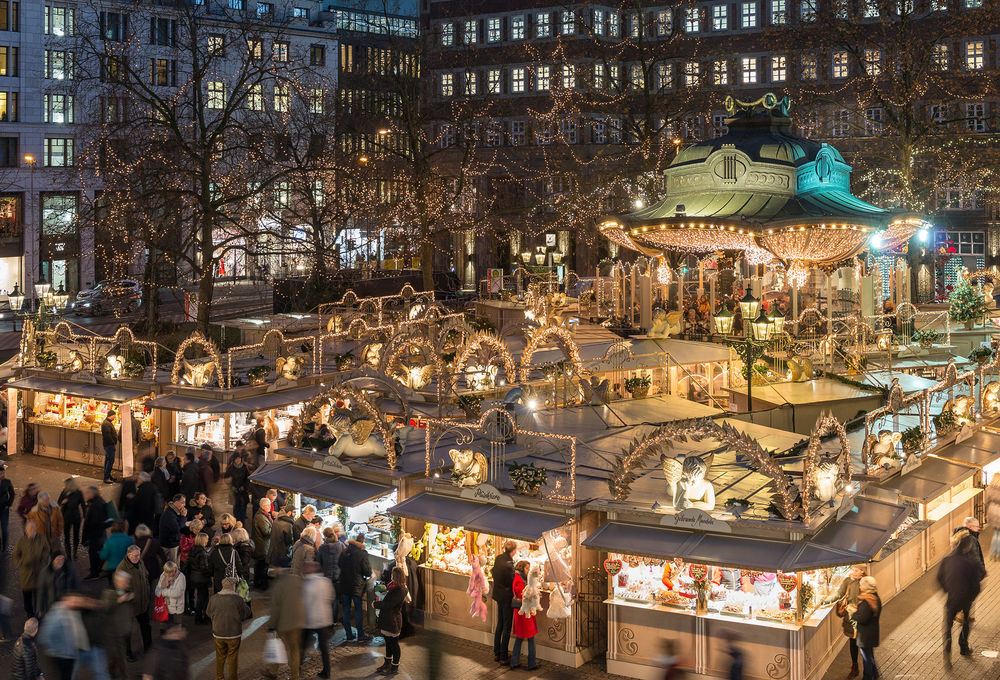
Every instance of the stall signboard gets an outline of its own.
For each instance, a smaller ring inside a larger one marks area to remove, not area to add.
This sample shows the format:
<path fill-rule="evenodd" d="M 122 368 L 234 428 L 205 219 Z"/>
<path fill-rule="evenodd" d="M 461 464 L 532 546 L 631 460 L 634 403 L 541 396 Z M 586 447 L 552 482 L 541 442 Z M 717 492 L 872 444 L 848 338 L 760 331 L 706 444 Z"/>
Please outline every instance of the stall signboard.
<path fill-rule="evenodd" d="M 923 463 L 923 458 L 916 454 L 910 454 L 901 469 L 901 476 L 909 473 L 917 469 Z"/>
<path fill-rule="evenodd" d="M 322 459 L 318 460 L 313 463 L 313 468 L 343 476 L 353 476 L 352 470 L 343 464 L 343 462 L 334 456 L 327 456 Z"/>
<path fill-rule="evenodd" d="M 556 242 L 556 234 L 552 233 L 546 233 L 545 236 L 546 247 L 556 247 L 557 243 Z"/>
<path fill-rule="evenodd" d="M 501 492 L 495 487 L 489 484 L 484 483 L 472 488 L 464 488 L 460 494 L 461 498 L 511 507 L 515 505 L 513 499 L 509 496 Z"/>
<path fill-rule="evenodd" d="M 623 570 L 623 561 L 619 559 L 608 558 L 604 560 L 603 565 L 606 572 L 613 577 Z"/>
<path fill-rule="evenodd" d="M 732 533 L 731 526 L 726 522 L 715 518 L 701 509 L 688 508 L 678 513 L 664 516 L 661 520 L 660 525 L 684 529 L 721 533 Z"/>
<path fill-rule="evenodd" d="M 969 423 L 964 423 L 956 437 L 956 443 L 959 443 L 971 438 L 974 433 L 972 428 Z"/>

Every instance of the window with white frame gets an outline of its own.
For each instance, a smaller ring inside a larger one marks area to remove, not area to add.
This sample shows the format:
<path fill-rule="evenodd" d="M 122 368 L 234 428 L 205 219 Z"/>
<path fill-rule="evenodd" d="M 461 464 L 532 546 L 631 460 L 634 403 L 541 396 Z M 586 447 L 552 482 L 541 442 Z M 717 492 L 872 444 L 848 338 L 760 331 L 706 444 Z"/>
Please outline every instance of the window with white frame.
<path fill-rule="evenodd" d="M 743 57 L 741 60 L 741 81 L 743 85 L 752 84 L 756 84 L 758 81 L 758 57 Z"/>
<path fill-rule="evenodd" d="M 670 90 L 674 88 L 672 63 L 666 62 L 661 62 L 657 64 L 657 74 L 658 86 L 660 90 Z"/>
<path fill-rule="evenodd" d="M 578 127 L 576 121 L 572 119 L 567 119 L 560 122 L 559 126 L 559 130 L 563 143 L 568 144 L 578 144 Z"/>
<path fill-rule="evenodd" d="M 939 125 L 945 124 L 947 120 L 948 110 L 948 104 L 934 104 L 930 106 L 929 113 L 929 117 L 931 121 Z"/>
<path fill-rule="evenodd" d="M 631 37 L 636 38 L 640 37 L 642 26 L 642 16 L 638 13 L 631 13 L 629 16 L 629 29 Z"/>
<path fill-rule="evenodd" d="M 771 81 L 775 83 L 781 83 L 787 81 L 787 57 L 782 55 L 775 55 L 771 57 Z"/>
<path fill-rule="evenodd" d="M 501 69 L 493 69 L 489 69 L 487 73 L 487 85 L 489 94 L 502 94 L 502 73 Z"/>
<path fill-rule="evenodd" d="M 248 85 L 248 92 L 246 100 L 246 105 L 249 110 L 258 111 L 264 111 L 264 98 L 263 85 L 259 83 Z"/>
<path fill-rule="evenodd" d="M 723 31 L 728 30 L 728 5 L 722 4 L 712 6 L 712 31 Z"/>
<path fill-rule="evenodd" d="M 980 70 L 984 68 L 984 41 L 978 40 L 974 40 L 965 42 L 966 56 L 966 68 L 969 70 Z"/>
<path fill-rule="evenodd" d="M 862 0 L 861 4 L 862 14 L 863 18 L 874 18 L 879 16 L 879 11 L 878 0 Z"/>
<path fill-rule="evenodd" d="M 645 80 L 643 68 L 642 64 L 631 64 L 629 68 L 630 70 L 630 87 L 634 90 L 642 90 L 645 86 Z"/>
<path fill-rule="evenodd" d="M 562 35 L 571 35 L 575 33 L 576 29 L 575 22 L 576 24 L 576 19 L 574 11 L 570 10 L 564 10 L 561 14 L 561 27 L 560 31 Z"/>
<path fill-rule="evenodd" d="M 510 128 L 510 144 L 513 146 L 524 146 L 526 139 L 526 122 L 522 120 L 511 121 Z"/>
<path fill-rule="evenodd" d="M 325 90 L 322 88 L 310 88 L 309 97 L 309 110 L 311 114 L 320 115 L 324 114 L 325 110 Z"/>
<path fill-rule="evenodd" d="M 728 62 L 725 60 L 717 60 L 713 62 L 713 84 L 716 86 L 725 86 L 729 84 L 728 71 Z"/>
<path fill-rule="evenodd" d="M 978 192 L 965 187 L 955 186 L 950 186 L 937 189 L 935 193 L 936 209 L 941 210 L 974 210 L 978 208 Z M 982 255 L 984 250 L 983 232 L 955 231 L 948 231 L 946 240 L 953 242 L 960 255 Z M 940 239 L 941 232 L 937 232 L 936 240 Z M 978 235 L 978 240 L 972 237 Z"/>
<path fill-rule="evenodd" d="M 463 39 L 464 45 L 470 45 L 478 43 L 478 20 L 466 20 L 464 26 Z"/>
<path fill-rule="evenodd" d="M 985 103 L 982 102 L 966 103 L 966 115 L 967 127 L 970 131 L 977 132 L 986 132 L 985 107 Z"/>
<path fill-rule="evenodd" d="M 526 69 L 522 67 L 516 67 L 511 70 L 511 93 L 523 93 L 526 89 Z"/>
<path fill-rule="evenodd" d="M 502 19 L 498 17 L 492 17 L 487 19 L 487 43 L 496 43 L 501 41 L 502 37 Z"/>
<path fill-rule="evenodd" d="M 486 123 L 485 136 L 485 145 L 489 147 L 498 147 L 502 145 L 503 137 L 503 129 L 502 122 L 498 120 L 491 120 Z"/>
<path fill-rule="evenodd" d="M 816 20 L 817 12 L 816 4 L 817 0 L 800 0 L 799 11 L 800 21 L 807 23 L 812 22 Z"/>
<path fill-rule="evenodd" d="M 604 21 L 605 14 L 603 9 L 594 9 L 592 12 L 592 30 L 594 34 L 599 36 L 604 35 L 605 30 Z"/>
<path fill-rule="evenodd" d="M 872 107 L 865 110 L 865 132 L 866 136 L 876 136 L 881 134 L 883 126 L 883 116 L 884 112 L 881 107 Z"/>
<path fill-rule="evenodd" d="M 551 36 L 551 14 L 547 12 L 536 14 L 535 21 L 535 32 L 536 38 L 547 38 Z"/>
<path fill-rule="evenodd" d="M 595 144 L 605 144 L 607 140 L 605 123 L 602 121 L 593 121 L 591 124 L 591 141 Z"/>
<path fill-rule="evenodd" d="M 757 2 L 743 2 L 741 5 L 741 21 L 740 25 L 742 29 L 752 29 L 758 27 L 758 7 Z"/>
<path fill-rule="evenodd" d="M 75 32 L 75 8 L 45 5 L 43 14 L 44 34 L 59 37 L 72 36 Z"/>
<path fill-rule="evenodd" d="M 442 124 L 439 130 L 439 147 L 444 148 L 454 146 L 456 141 L 456 125 L 450 123 Z"/>
<path fill-rule="evenodd" d="M 864 50 L 864 57 L 863 57 L 865 69 L 868 76 L 873 77 L 879 76 L 881 72 L 881 67 L 882 55 L 881 50 L 869 48 Z"/>
<path fill-rule="evenodd" d="M 845 51 L 835 51 L 832 56 L 831 65 L 832 63 L 832 77 L 835 79 L 844 79 L 848 77 L 849 73 L 849 54 Z"/>
<path fill-rule="evenodd" d="M 470 71 L 465 73 L 464 84 L 464 94 L 468 96 L 473 96 L 478 95 L 478 75 L 475 71 Z"/>
<path fill-rule="evenodd" d="M 454 95 L 454 74 L 448 73 L 440 74 L 439 93 L 441 97 L 450 97 Z"/>
<path fill-rule="evenodd" d="M 546 146 L 551 144 L 553 137 L 553 127 L 551 123 L 546 123 L 540 122 L 536 124 L 534 132 L 534 140 L 536 145 Z"/>
<path fill-rule="evenodd" d="M 548 91 L 551 86 L 551 67 L 547 65 L 539 65 L 536 70 L 535 87 L 535 91 Z"/>
<path fill-rule="evenodd" d="M 562 67 L 562 87 L 565 89 L 576 89 L 576 69 L 575 65 L 569 64 L 564 64 Z"/>
<path fill-rule="evenodd" d="M 685 10 L 685 20 L 684 27 L 685 33 L 692 34 L 697 34 L 700 30 L 700 9 L 696 7 Z"/>
<path fill-rule="evenodd" d="M 511 40 L 523 40 L 525 37 L 525 15 L 515 15 L 510 18 L 510 36 Z"/>
<path fill-rule="evenodd" d="M 290 110 L 291 94 L 291 87 L 287 84 L 276 84 L 274 87 L 273 97 L 274 95 L 274 110 L 278 112 L 287 112 Z"/>
<path fill-rule="evenodd" d="M 612 37 L 619 37 L 620 33 L 620 17 L 615 11 L 608 14 L 608 34 Z"/>
<path fill-rule="evenodd" d="M 935 45 L 934 44 L 932 58 L 935 69 L 942 71 L 948 70 L 949 66 L 949 45 L 940 43 Z"/>
<path fill-rule="evenodd" d="M 847 109 L 838 109 L 833 112 L 831 123 L 831 135 L 835 137 L 844 137 L 849 135 L 850 113 Z"/>
<path fill-rule="evenodd" d="M 948 0 L 931 0 L 930 5 L 930 12 L 936 12 L 947 11 L 948 7 Z"/>
<path fill-rule="evenodd" d="M 592 70 L 593 80 L 593 88 L 597 91 L 603 91 L 606 86 L 606 76 L 605 65 L 602 63 L 595 63 Z"/>
<path fill-rule="evenodd" d="M 693 88 L 698 86 L 700 79 L 700 66 L 698 62 L 690 61 L 684 65 L 684 83 L 686 87 Z"/>
<path fill-rule="evenodd" d="M 712 116 L 712 124 L 713 138 L 717 138 L 722 136 L 728 132 L 728 128 L 725 124 L 726 115 L 721 113 L 714 113 Z"/>
<path fill-rule="evenodd" d="M 801 76 L 803 80 L 818 80 L 818 56 L 814 54 L 803 54 L 801 60 L 802 67 Z"/>
<path fill-rule="evenodd" d="M 672 15 L 670 10 L 661 10 L 657 12 L 656 25 L 656 32 L 659 37 L 665 37 L 670 35 L 672 28 Z"/>
<path fill-rule="evenodd" d="M 608 66 L 609 85 L 612 91 L 621 91 L 621 79 L 620 66 L 616 64 L 612 64 Z"/>
<path fill-rule="evenodd" d="M 71 138 L 46 138 L 44 141 L 43 165 L 47 167 L 69 167 L 74 165 L 74 140 Z"/>
<path fill-rule="evenodd" d="M 776 26 L 781 25 L 785 25 L 787 22 L 787 7 L 786 0 L 771 0 L 771 24 Z"/>
<path fill-rule="evenodd" d="M 451 46 L 454 44 L 455 32 L 455 26 L 451 23 L 446 23 L 441 25 L 440 41 L 442 46 Z"/>
<path fill-rule="evenodd" d="M 207 87 L 207 99 L 206 104 L 208 109 L 224 109 L 226 101 L 226 84 L 222 81 L 209 81 Z"/>

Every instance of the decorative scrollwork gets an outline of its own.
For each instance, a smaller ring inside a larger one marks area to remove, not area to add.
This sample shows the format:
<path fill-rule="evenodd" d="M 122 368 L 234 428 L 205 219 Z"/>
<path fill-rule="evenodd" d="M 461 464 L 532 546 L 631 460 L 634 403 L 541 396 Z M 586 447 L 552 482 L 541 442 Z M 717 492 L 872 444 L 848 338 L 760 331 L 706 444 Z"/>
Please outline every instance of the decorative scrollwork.
<path fill-rule="evenodd" d="M 564 622 L 562 619 L 553 621 L 547 630 L 548 639 L 553 642 L 564 642 L 566 635 L 566 631 Z"/>
<path fill-rule="evenodd" d="M 618 632 L 618 646 L 620 651 L 626 655 L 631 656 L 637 655 L 638 651 L 638 645 L 634 642 L 635 636 L 634 631 L 626 627 L 621 627 Z"/>
<path fill-rule="evenodd" d="M 765 669 L 767 677 L 776 680 L 780 680 L 790 676 L 790 661 L 787 655 L 778 653 L 774 658 L 772 662 L 768 663 Z"/>
<path fill-rule="evenodd" d="M 446 601 L 446 596 L 444 592 L 440 590 L 435 590 L 433 594 L 433 612 L 445 616 L 449 616 L 450 608 Z"/>
<path fill-rule="evenodd" d="M 480 428 L 488 440 L 494 443 L 505 443 L 511 441 L 514 437 L 517 430 L 517 426 L 511 414 L 506 409 L 496 408 L 492 408 L 483 413 L 480 423 Z"/>

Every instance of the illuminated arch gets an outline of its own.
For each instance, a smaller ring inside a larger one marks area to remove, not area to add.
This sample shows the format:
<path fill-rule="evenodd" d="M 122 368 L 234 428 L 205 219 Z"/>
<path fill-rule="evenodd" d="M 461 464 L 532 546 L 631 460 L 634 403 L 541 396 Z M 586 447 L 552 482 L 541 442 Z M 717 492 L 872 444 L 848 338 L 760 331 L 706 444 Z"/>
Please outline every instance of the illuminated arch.
<path fill-rule="evenodd" d="M 508 382 L 516 382 L 518 374 L 515 363 L 508 347 L 499 337 L 494 334 L 486 332 L 478 332 L 473 335 L 465 345 L 462 351 L 456 358 L 454 365 L 454 373 L 458 375 L 462 374 L 469 360 L 476 351 L 485 346 L 491 349 L 495 352 L 503 366 Z"/>
<path fill-rule="evenodd" d="M 846 430 L 836 417 L 831 414 L 825 414 L 818 418 L 809 439 L 803 466 L 802 495 L 804 519 L 807 523 L 811 517 L 811 495 L 813 490 L 815 468 L 821 454 L 820 448 L 822 439 L 832 434 L 836 434 L 840 445 L 840 450 L 838 457 L 840 464 L 840 477 L 845 483 L 849 483 L 852 473 L 851 452 Z"/>
<path fill-rule="evenodd" d="M 350 403 L 352 408 L 356 407 L 372 419 L 386 452 L 387 463 L 390 469 L 395 468 L 397 460 L 394 438 L 388 427 L 385 416 L 374 405 L 362 391 L 346 385 L 338 385 L 327 389 L 316 396 L 304 406 L 300 415 L 295 417 L 295 422 L 289 436 L 290 443 L 297 448 L 302 446 L 304 438 L 303 434 L 305 419 L 315 414 L 324 406 L 334 404 L 339 400 Z"/>
<path fill-rule="evenodd" d="M 197 346 L 202 348 L 211 358 L 215 364 L 217 373 L 219 373 L 221 383 L 221 373 L 222 365 L 220 353 L 214 343 L 208 339 L 199 331 L 195 331 L 193 334 L 183 341 L 176 351 L 171 373 L 171 384 L 178 384 L 180 374 L 183 369 L 183 363 L 184 355 L 187 349 L 192 346 Z"/>
<path fill-rule="evenodd" d="M 574 369 L 578 370 L 582 362 L 579 347 L 569 331 L 562 327 L 544 326 L 532 333 L 527 346 L 523 352 L 521 360 L 520 379 L 523 381 L 527 380 L 532 367 L 531 362 L 534 354 L 547 340 L 552 339 L 563 354 L 573 365 Z"/>

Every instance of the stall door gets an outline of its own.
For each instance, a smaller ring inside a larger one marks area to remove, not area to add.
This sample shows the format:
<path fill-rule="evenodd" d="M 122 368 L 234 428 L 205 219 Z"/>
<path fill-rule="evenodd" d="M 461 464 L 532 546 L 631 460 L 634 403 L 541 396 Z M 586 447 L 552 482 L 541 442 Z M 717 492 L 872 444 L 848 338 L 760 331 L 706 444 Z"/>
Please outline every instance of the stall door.
<path fill-rule="evenodd" d="M 577 610 L 577 648 L 582 649 L 606 649 L 607 641 L 607 606 L 604 602 L 608 596 L 607 572 L 601 567 L 591 567 L 579 578 L 576 604 Z"/>

